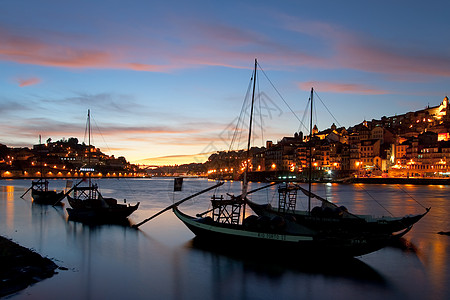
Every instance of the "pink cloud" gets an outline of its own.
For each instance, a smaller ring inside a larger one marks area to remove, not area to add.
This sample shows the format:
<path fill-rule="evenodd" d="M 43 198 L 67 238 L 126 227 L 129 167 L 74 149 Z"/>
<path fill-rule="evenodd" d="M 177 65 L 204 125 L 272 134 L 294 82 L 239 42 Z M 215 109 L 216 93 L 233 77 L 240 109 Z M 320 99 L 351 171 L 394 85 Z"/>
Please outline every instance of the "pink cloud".
<path fill-rule="evenodd" d="M 143 71 L 162 72 L 166 71 L 171 68 L 167 66 L 137 63 L 131 63 L 123 62 L 123 57 L 110 51 L 102 50 L 89 49 L 89 47 L 82 48 L 78 47 L 66 46 L 45 41 L 45 40 L 32 37 L 23 36 L 0 28 L 0 60 L 11 61 L 24 64 L 31 64 L 45 66 L 71 68 L 106 68 L 127 69 Z"/>
<path fill-rule="evenodd" d="M 32 77 L 34 78 L 28 78 L 26 79 L 20 78 L 16 80 L 21 88 L 22 87 L 38 84 L 42 81 L 38 78 Z"/>
<path fill-rule="evenodd" d="M 338 25 L 321 22 L 309 21 L 298 21 L 298 19 L 290 16 L 283 15 L 278 18 L 283 22 L 286 29 L 302 34 L 319 38 L 324 45 L 323 48 L 329 49 L 331 54 L 327 57 L 323 56 L 323 60 L 309 61 L 313 67 L 317 67 L 333 69 L 344 68 L 370 72 L 394 75 L 409 76 L 412 74 L 420 74 L 436 76 L 450 76 L 450 56 L 445 53 L 431 52 L 420 45 L 414 48 L 391 43 L 386 40 L 374 37 L 366 33 L 360 33 L 343 28 Z"/>
<path fill-rule="evenodd" d="M 107 45 L 101 45 L 107 41 L 96 41 L 95 48 L 89 44 L 89 36 L 82 39 L 78 36 L 64 36 L 58 33 L 57 42 L 50 42 L 54 36 L 48 34 L 29 36 L 0 27 L 0 60 L 12 61 L 18 63 L 67 68 L 100 68 L 123 69 L 150 72 L 168 72 L 173 70 L 204 66 L 221 66 L 233 68 L 251 68 L 250 61 L 257 56 L 267 67 L 288 68 L 303 66 L 326 69 L 349 69 L 394 75 L 399 74 L 403 76 L 414 74 L 421 74 L 439 76 L 450 76 L 450 56 L 427 52 L 420 47 L 413 49 L 389 44 L 383 40 L 346 29 L 336 25 L 323 22 L 300 21 L 296 18 L 284 15 L 277 20 L 287 30 L 305 36 L 313 42 L 312 50 L 302 46 L 294 46 L 287 43 L 280 43 L 278 39 L 247 28 L 243 29 L 225 24 L 204 21 L 176 19 L 173 29 L 170 33 L 176 43 L 157 38 L 151 39 L 139 47 L 135 47 L 131 39 L 126 48 L 114 41 Z"/>
<path fill-rule="evenodd" d="M 421 53 L 420 50 L 402 49 L 394 49 L 393 47 L 383 46 L 381 42 L 377 43 L 369 42 L 363 45 L 363 41 L 358 41 L 352 45 L 342 43 L 339 47 L 341 53 L 346 53 L 346 55 L 340 57 L 340 62 L 355 69 L 371 71 L 380 73 L 403 74 L 408 74 L 412 73 L 439 76 L 450 76 L 450 57 L 446 57 L 437 55 L 433 55 L 430 53 Z"/>
<path fill-rule="evenodd" d="M 333 93 L 348 94 L 373 95 L 380 95 L 387 94 L 387 91 L 377 89 L 366 85 L 360 84 L 349 83 L 327 82 L 322 81 L 318 82 L 308 81 L 310 82 L 302 82 L 297 85 L 303 90 L 307 91 L 311 90 L 311 87 L 313 87 L 321 92 Z"/>
<path fill-rule="evenodd" d="M 125 47 L 114 42 L 101 46 L 106 41 L 96 41 L 95 48 L 89 45 L 89 37 L 82 39 L 78 36 L 66 36 L 59 34 L 52 34 L 29 36 L 0 27 L 0 60 L 12 61 L 17 63 L 66 68 L 100 68 L 123 69 L 151 72 L 168 72 L 173 70 L 205 66 L 222 66 L 232 68 L 251 68 L 251 62 L 255 57 L 262 58 L 267 65 L 281 67 L 306 64 L 311 61 L 318 63 L 321 59 L 317 56 L 283 46 L 266 36 L 259 33 L 230 26 L 212 23 L 202 23 L 190 20 L 190 24 L 180 20 L 177 27 L 184 28 L 191 26 L 191 30 L 184 30 L 179 33 L 177 28 L 171 33 L 178 42 L 174 45 L 157 39 L 149 41 L 147 45 L 135 48 L 132 41 Z M 159 63 L 147 63 L 149 57 Z M 58 42 L 50 42 L 56 36 Z"/>
<path fill-rule="evenodd" d="M 0 30 L 0 59 L 22 63 L 48 66 L 71 67 L 84 67 L 94 65 L 100 65 L 104 64 L 110 60 L 108 53 L 97 51 L 73 49 L 73 48 L 46 43 L 35 38 L 20 36 L 9 33 L 4 30 Z"/>

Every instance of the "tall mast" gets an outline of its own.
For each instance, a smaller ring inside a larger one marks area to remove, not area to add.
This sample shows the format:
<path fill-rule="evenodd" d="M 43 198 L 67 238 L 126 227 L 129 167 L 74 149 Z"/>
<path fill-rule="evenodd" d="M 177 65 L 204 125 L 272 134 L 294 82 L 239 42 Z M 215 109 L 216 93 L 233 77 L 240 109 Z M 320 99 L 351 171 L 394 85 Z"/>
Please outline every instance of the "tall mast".
<path fill-rule="evenodd" d="M 243 187 L 241 199 L 245 200 L 248 190 L 248 185 L 247 174 L 249 170 L 249 164 L 250 152 L 251 142 L 252 124 L 253 114 L 254 102 L 255 94 L 256 82 L 257 64 L 257 60 L 255 57 L 255 64 L 253 76 L 253 85 L 252 100 L 251 105 L 249 131 L 247 148 L 246 159 L 246 169 L 244 173 L 243 182 Z M 245 218 L 245 215 L 246 203 L 247 202 L 243 201 L 243 207 L 242 220 L 246 219 Z"/>
<path fill-rule="evenodd" d="M 246 169 L 244 174 L 243 183 L 243 193 L 242 191 L 243 198 L 245 198 L 247 194 L 248 186 L 247 178 L 247 174 L 249 170 L 249 163 L 250 153 L 251 141 L 252 125 L 253 113 L 254 105 L 254 101 L 256 85 L 257 62 L 257 59 L 255 59 L 255 64 L 253 78 L 253 87 L 252 98 L 250 116 L 249 132 L 248 139 L 246 158 Z"/>
<path fill-rule="evenodd" d="M 88 152 L 89 150 L 88 157 L 88 163 L 89 181 L 89 187 L 91 187 L 91 172 L 92 174 L 91 167 L 91 142 L 90 137 L 91 133 L 90 122 L 90 109 L 88 109 Z M 92 199 L 92 191 L 93 190 L 89 189 L 89 198 Z"/>
<path fill-rule="evenodd" d="M 90 109 L 88 109 L 88 139 L 89 149 L 91 145 L 90 138 L 90 132 L 91 134 L 90 125 Z M 90 154 L 89 156 L 89 165 L 90 163 Z"/>
<path fill-rule="evenodd" d="M 43 181 L 44 181 L 44 167 L 43 169 L 44 161 L 44 157 L 43 159 L 44 153 L 43 155 L 44 151 L 42 148 L 41 136 L 39 133 L 39 151 L 38 149 L 40 164 L 40 180 Z M 46 188 L 45 190 L 47 190 Z"/>
<path fill-rule="evenodd" d="M 309 169 L 308 192 L 309 190 L 308 197 L 308 212 L 312 211 L 311 210 L 311 192 L 312 172 L 312 138 L 313 134 L 312 130 L 313 118 L 313 88 L 311 88 L 311 93 L 310 98 L 311 106 L 310 111 L 311 109 L 310 116 L 310 132 L 309 145 Z"/>

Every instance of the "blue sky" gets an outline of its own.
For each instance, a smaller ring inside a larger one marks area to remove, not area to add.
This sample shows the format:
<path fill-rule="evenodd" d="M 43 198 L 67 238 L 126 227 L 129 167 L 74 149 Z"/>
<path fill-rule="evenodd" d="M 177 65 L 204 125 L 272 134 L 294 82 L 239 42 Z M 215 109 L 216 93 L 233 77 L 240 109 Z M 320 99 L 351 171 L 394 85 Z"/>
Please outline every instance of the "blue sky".
<path fill-rule="evenodd" d="M 448 15 L 450 8 L 448 1 L 269 1 L 16 1 L 3 0 L 0 6 L 0 143 L 15 147 L 31 147 L 41 134 L 43 140 L 76 137 L 83 142 L 87 110 L 91 110 L 94 129 L 94 144 L 109 155 L 124 156 L 133 163 L 154 164 L 174 164 L 205 160 L 210 152 L 229 149 L 227 139 L 242 106 L 256 58 L 278 92 L 260 84 L 266 98 L 261 120 L 265 126 L 259 143 L 292 135 L 301 125 L 290 109 L 302 118 L 312 86 L 333 115 L 334 119 L 318 104 L 316 123 L 320 129 L 326 129 L 334 122 L 346 127 L 368 120 L 404 113 L 438 105 L 449 92 L 450 64 L 450 41 Z"/>

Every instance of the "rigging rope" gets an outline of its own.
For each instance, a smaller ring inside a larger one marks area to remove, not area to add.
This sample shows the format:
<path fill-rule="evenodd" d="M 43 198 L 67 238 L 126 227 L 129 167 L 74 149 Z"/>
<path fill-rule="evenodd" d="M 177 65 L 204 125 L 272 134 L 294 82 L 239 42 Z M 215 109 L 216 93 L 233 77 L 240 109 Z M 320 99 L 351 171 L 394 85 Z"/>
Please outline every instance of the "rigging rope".
<path fill-rule="evenodd" d="M 395 216 L 385 207 L 378 201 L 365 189 L 364 188 L 361 184 L 355 184 L 359 187 L 365 192 L 366 192 L 367 195 L 385 210 L 393 217 Z"/>
<path fill-rule="evenodd" d="M 246 94 L 242 105 L 240 114 L 236 123 L 235 129 L 233 135 L 229 148 L 230 152 L 233 147 L 234 143 L 236 143 L 236 141 L 241 139 L 242 131 L 239 130 L 241 122 L 243 124 L 244 119 L 243 115 L 245 115 L 245 111 L 246 105 L 247 104 L 251 88 L 251 84 L 253 79 L 253 74 L 250 80 Z M 237 149 L 239 148 L 237 144 Z M 239 139 L 238 139 L 238 135 L 239 135 Z"/>
<path fill-rule="evenodd" d="M 317 113 L 316 102 L 315 100 L 313 103 L 314 108 L 313 106 L 314 114 L 314 116 L 316 121 L 314 123 L 314 118 L 313 120 L 313 124 L 317 126 L 316 127 L 318 127 L 317 125 L 318 121 Z M 314 131 L 314 126 L 313 129 Z"/>
<path fill-rule="evenodd" d="M 258 62 L 258 65 L 260 69 L 264 75 L 276 92 L 285 104 L 289 109 L 291 112 L 300 123 L 306 128 L 306 127 L 298 117 L 296 114 L 285 100 L 278 90 L 274 85 L 270 79 L 268 77 Z"/>
<path fill-rule="evenodd" d="M 307 133 L 307 135 L 311 134 L 309 133 L 309 129 L 305 126 L 303 122 L 306 118 L 307 112 L 308 112 L 308 108 L 310 104 L 311 99 L 309 97 L 307 103 L 305 110 L 304 108 L 304 113 L 303 115 L 301 124 L 305 129 Z M 301 126 L 299 126 L 298 131 L 301 131 Z"/>
<path fill-rule="evenodd" d="M 97 130 L 101 137 L 106 147 L 107 151 L 107 152 L 112 153 L 112 151 L 109 146 L 104 137 L 101 130 L 96 121 L 91 114 L 90 117 L 91 121 L 93 121 L 95 129 Z M 127 197 L 131 197 L 132 202 L 133 201 L 137 201 L 137 195 L 136 197 L 137 192 L 133 189 L 131 188 L 130 183 L 128 180 L 123 180 L 122 178 L 122 181 L 124 181 L 128 189 Z M 95 135 L 91 134 L 91 144 L 94 145 L 94 136 Z M 116 180 L 118 181 L 121 179 L 117 177 Z M 92 129 L 91 127 L 91 131 L 92 133 Z"/>
<path fill-rule="evenodd" d="M 403 189 L 397 184 L 397 187 L 405 193 L 413 200 L 423 208 L 426 210 L 427 210 L 427 208 L 419 202 L 406 191 Z"/>
<path fill-rule="evenodd" d="M 258 101 L 259 112 L 260 122 L 261 140 L 261 145 L 265 146 L 264 145 L 264 139 L 263 122 L 262 113 L 261 100 L 261 96 L 259 82 L 258 83 L 258 91 L 257 95 L 258 95 L 257 101 Z"/>
<path fill-rule="evenodd" d="M 325 108 L 332 117 L 339 127 L 343 127 L 337 120 L 328 108 L 324 103 L 320 97 L 317 93 L 315 89 L 314 91 L 314 94 L 318 97 L 320 101 Z"/>

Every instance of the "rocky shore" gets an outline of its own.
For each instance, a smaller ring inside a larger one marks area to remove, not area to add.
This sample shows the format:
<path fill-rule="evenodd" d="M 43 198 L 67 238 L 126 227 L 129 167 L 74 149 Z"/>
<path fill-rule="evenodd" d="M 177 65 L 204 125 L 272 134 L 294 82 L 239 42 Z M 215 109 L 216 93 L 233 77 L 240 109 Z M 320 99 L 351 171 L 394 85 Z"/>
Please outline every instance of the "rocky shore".
<path fill-rule="evenodd" d="M 0 236 L 0 297 L 1 297 L 15 293 L 29 286 L 46 278 L 49 278 L 58 273 L 55 271 L 58 267 L 52 260 L 43 257 L 37 253 L 23 247 L 4 237 Z"/>

